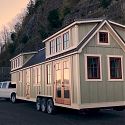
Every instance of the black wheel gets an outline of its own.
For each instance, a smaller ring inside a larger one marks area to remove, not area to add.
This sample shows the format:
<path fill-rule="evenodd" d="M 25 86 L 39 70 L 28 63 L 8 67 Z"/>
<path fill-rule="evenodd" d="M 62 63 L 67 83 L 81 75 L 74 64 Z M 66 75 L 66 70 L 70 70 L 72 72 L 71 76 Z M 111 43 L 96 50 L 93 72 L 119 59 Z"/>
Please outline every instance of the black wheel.
<path fill-rule="evenodd" d="M 55 114 L 55 107 L 52 99 L 48 99 L 47 104 L 47 113 L 50 114 Z"/>
<path fill-rule="evenodd" d="M 39 96 L 36 101 L 36 107 L 37 111 L 40 111 L 41 109 L 41 98 Z"/>
<path fill-rule="evenodd" d="M 41 101 L 41 109 L 43 113 L 44 111 L 44 114 L 47 110 L 47 98 L 43 98 Z"/>
<path fill-rule="evenodd" d="M 11 96 L 11 101 L 12 103 L 16 103 L 16 94 L 14 92 Z"/>

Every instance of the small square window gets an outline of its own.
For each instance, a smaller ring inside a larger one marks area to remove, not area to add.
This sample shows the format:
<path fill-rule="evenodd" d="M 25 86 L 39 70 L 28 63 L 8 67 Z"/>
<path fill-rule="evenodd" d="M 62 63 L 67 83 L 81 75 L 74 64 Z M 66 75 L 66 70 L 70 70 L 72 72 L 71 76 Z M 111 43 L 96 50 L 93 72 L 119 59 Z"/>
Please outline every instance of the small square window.
<path fill-rule="evenodd" d="M 108 32 L 99 32 L 99 43 L 108 43 Z"/>

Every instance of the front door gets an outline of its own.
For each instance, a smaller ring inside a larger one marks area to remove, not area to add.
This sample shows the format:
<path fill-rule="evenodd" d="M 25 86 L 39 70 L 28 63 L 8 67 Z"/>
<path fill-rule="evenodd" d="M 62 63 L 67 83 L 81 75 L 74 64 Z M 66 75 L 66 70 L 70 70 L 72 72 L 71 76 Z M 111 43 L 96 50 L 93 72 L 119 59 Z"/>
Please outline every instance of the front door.
<path fill-rule="evenodd" d="M 54 86 L 55 90 L 55 101 L 56 103 L 67 104 L 71 104 L 70 92 L 70 88 L 69 73 L 69 59 L 65 60 L 63 60 L 55 63 L 55 88 Z"/>

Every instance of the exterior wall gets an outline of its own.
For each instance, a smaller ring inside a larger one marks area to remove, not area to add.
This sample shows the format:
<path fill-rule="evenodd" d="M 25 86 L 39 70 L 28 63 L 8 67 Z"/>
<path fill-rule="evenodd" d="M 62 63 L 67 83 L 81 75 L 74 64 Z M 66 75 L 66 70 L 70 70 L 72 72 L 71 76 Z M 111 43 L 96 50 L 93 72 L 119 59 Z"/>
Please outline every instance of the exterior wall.
<path fill-rule="evenodd" d="M 11 78 L 12 84 L 15 84 L 17 81 L 17 76 L 16 72 L 12 73 L 11 74 Z"/>
<path fill-rule="evenodd" d="M 84 24 L 79 24 L 78 27 L 78 35 L 79 33 L 78 38 L 78 42 L 80 43 L 85 36 L 93 29 L 91 28 L 95 28 L 93 27 L 98 23 L 88 23 Z M 78 43 L 77 42 L 77 44 L 78 44 Z"/>
<path fill-rule="evenodd" d="M 78 69 L 77 64 L 77 60 L 78 62 L 77 58 L 76 53 L 74 56 L 73 54 L 70 58 L 71 65 L 70 63 L 71 68 L 70 66 L 71 69 L 70 74 L 71 72 L 70 76 L 71 74 L 71 99 L 73 104 L 78 104 L 79 97 L 78 96 L 78 76 L 77 67 Z"/>
<path fill-rule="evenodd" d="M 46 78 L 45 74 L 46 74 L 45 68 L 45 64 L 41 64 L 43 65 L 38 65 L 40 66 L 41 76 L 41 84 L 39 85 L 35 85 L 33 82 L 33 68 L 35 67 L 31 67 L 30 70 L 30 98 L 35 99 L 36 99 L 37 95 L 52 96 L 53 96 L 53 82 L 52 85 L 47 86 L 46 81 L 45 77 Z M 17 85 L 17 96 L 22 97 L 20 98 L 26 99 L 26 71 L 28 69 L 23 70 L 23 81 L 21 82 L 19 82 L 19 72 L 14 73 L 17 74 L 17 78 L 18 80 L 16 81 Z M 13 74 L 12 75 L 13 77 Z"/>
<path fill-rule="evenodd" d="M 41 73 L 41 84 L 39 85 L 35 85 L 33 82 L 33 69 L 35 66 L 30 68 L 30 99 L 32 100 L 36 100 L 37 95 L 52 97 L 54 97 L 54 65 L 55 61 L 51 62 L 50 62 L 43 64 L 37 65 L 41 67 L 40 69 Z M 77 64 L 77 55 L 73 55 L 69 57 L 70 61 L 70 64 L 69 65 L 71 70 L 70 71 L 70 75 L 69 73 L 70 78 L 71 86 L 70 84 L 71 96 L 70 94 L 71 98 L 71 104 L 72 104 L 78 105 L 78 99 L 79 101 L 78 92 L 78 79 L 77 75 L 78 77 Z M 20 98 L 26 100 L 26 70 L 28 69 L 21 70 L 23 71 L 23 77 L 22 82 L 19 82 L 19 71 L 16 72 L 11 74 L 12 78 L 12 81 L 15 81 L 17 85 L 16 89 L 17 91 L 17 98 Z M 50 63 L 52 64 L 52 85 L 47 85 L 47 82 L 46 79 L 47 81 L 46 77 L 47 79 L 46 73 L 47 75 L 46 70 L 46 64 L 47 64 Z M 60 60 L 66 59 L 64 58 Z M 15 76 L 16 74 L 16 78 Z M 17 79 L 14 79 L 15 78 Z"/>
<path fill-rule="evenodd" d="M 107 55 L 122 55 L 123 57 L 123 64 L 125 64 L 125 54 L 124 52 L 111 35 L 109 36 L 110 38 L 110 45 L 98 45 L 97 42 L 97 35 L 95 35 L 87 45 L 83 48 L 82 53 L 80 53 L 80 82 L 81 100 L 81 104 L 90 103 L 96 103 L 107 102 L 124 101 L 125 99 L 125 94 L 124 90 L 125 88 L 125 84 L 124 80 L 122 81 L 108 81 L 108 70 L 110 70 L 106 67 L 108 67 L 107 62 Z M 102 71 L 102 81 L 92 81 L 94 82 L 89 81 L 85 81 L 85 59 L 84 54 L 99 54 L 101 55 Z M 124 77 L 125 69 L 125 65 L 123 65 L 123 79 Z"/>

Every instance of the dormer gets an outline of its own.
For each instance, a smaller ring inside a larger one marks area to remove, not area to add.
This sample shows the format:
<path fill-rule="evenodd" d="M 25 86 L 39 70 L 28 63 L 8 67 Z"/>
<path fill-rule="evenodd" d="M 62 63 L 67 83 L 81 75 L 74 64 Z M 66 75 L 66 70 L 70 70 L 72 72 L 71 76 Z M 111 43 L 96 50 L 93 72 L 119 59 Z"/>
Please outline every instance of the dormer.
<path fill-rule="evenodd" d="M 46 49 L 46 58 L 57 55 L 71 49 L 75 46 L 75 40 L 74 43 L 71 37 L 73 28 L 69 28 L 63 31 L 59 32 L 58 32 L 52 36 L 43 41 L 44 43 L 45 41 Z"/>
<path fill-rule="evenodd" d="M 77 20 L 71 24 L 61 30 L 44 40 L 42 41 L 45 42 L 46 50 L 46 58 L 52 57 L 65 52 L 73 49 L 77 47 L 80 43 L 93 28 L 102 20 L 99 19 L 97 20 L 87 20 L 89 21 L 83 20 Z"/>
<path fill-rule="evenodd" d="M 18 55 L 10 60 L 11 62 L 11 71 L 14 70 L 21 68 L 33 55 L 37 53 L 38 52 L 30 52 L 28 53 L 22 53 Z"/>

